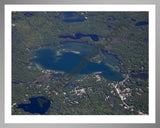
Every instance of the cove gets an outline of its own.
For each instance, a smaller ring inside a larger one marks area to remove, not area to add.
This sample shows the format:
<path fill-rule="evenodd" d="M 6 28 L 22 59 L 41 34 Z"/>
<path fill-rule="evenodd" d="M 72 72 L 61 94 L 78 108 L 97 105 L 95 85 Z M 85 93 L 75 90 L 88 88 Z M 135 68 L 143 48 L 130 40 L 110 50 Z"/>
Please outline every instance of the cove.
<path fill-rule="evenodd" d="M 33 59 L 32 58 L 31 62 L 36 63 L 42 66 L 43 68 L 48 69 L 60 71 L 63 71 L 69 73 L 73 68 L 77 66 L 79 62 L 83 60 L 83 58 L 82 56 L 88 55 L 88 50 L 92 50 L 94 47 L 89 45 L 80 43 L 76 43 L 72 42 L 73 43 L 66 43 L 62 45 L 64 46 L 58 47 L 45 47 L 35 51 L 33 54 L 37 57 Z M 96 72 L 102 72 L 101 75 L 107 79 L 113 81 L 121 81 L 123 78 L 121 73 L 117 71 L 111 70 L 113 69 L 109 66 L 107 66 L 103 61 L 100 63 L 92 62 L 88 62 L 86 67 L 79 73 L 77 74 L 90 74 Z M 112 62 L 116 62 L 116 65 L 118 65 L 116 58 L 115 58 L 111 55 L 107 55 L 108 57 L 109 58 L 107 63 L 111 63 L 109 64 L 112 65 Z M 106 60 L 107 62 L 107 57 Z"/>
<path fill-rule="evenodd" d="M 20 104 L 19 103 L 18 108 L 22 108 L 23 110 L 27 112 L 41 114 L 42 115 L 46 113 L 44 112 L 48 112 L 47 111 L 50 106 L 50 100 L 46 99 L 45 97 L 41 96 L 42 97 L 37 97 L 29 98 L 29 101 L 32 103 L 28 104 Z"/>

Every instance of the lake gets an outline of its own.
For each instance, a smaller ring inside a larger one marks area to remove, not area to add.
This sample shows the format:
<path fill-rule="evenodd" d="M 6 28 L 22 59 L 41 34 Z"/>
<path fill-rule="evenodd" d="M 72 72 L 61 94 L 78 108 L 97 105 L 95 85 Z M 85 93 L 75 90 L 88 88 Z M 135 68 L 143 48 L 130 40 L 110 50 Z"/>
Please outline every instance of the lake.
<path fill-rule="evenodd" d="M 59 71 L 63 71 L 69 73 L 73 68 L 77 66 L 80 61 L 84 60 L 82 56 L 86 56 L 90 53 L 88 53 L 89 49 L 91 51 L 94 47 L 95 46 L 91 46 L 84 43 L 70 42 L 66 42 L 60 47 L 51 46 L 49 47 L 45 47 L 34 51 L 33 54 L 33 55 L 37 57 L 33 59 L 30 62 L 39 64 L 42 68 L 47 69 L 55 70 Z M 109 80 L 116 81 L 121 81 L 123 78 L 121 73 L 112 69 L 111 66 L 106 66 L 108 65 L 112 65 L 113 62 L 113 66 L 117 66 L 118 65 L 118 61 L 114 56 L 110 55 L 106 55 L 107 57 L 103 63 L 103 61 L 100 63 L 93 62 L 89 62 L 85 68 L 79 73 L 77 73 L 78 75 L 83 74 L 90 74 L 96 72 L 102 72 L 101 75 L 107 79 Z M 108 59 L 108 63 L 107 60 L 107 58 Z"/>
<path fill-rule="evenodd" d="M 59 12 L 59 16 L 58 17 L 60 21 L 61 19 L 61 21 L 70 23 L 75 22 L 82 22 L 86 21 L 85 16 L 84 14 L 86 13 L 81 12 L 74 12 L 70 11 L 68 12 Z M 83 15 L 81 14 L 83 13 Z"/>
<path fill-rule="evenodd" d="M 74 36 L 72 35 L 59 36 L 59 38 L 66 38 L 75 39 L 79 39 L 83 37 L 89 37 L 94 41 L 98 41 L 99 39 L 98 35 L 92 34 L 85 34 L 79 33 L 75 33 Z"/>
<path fill-rule="evenodd" d="M 20 104 L 19 103 L 18 108 L 22 108 L 23 110 L 27 112 L 41 114 L 42 115 L 46 113 L 49 108 L 51 103 L 50 100 L 49 100 L 42 96 L 38 97 L 29 98 L 29 101 L 32 103 L 26 104 Z"/>
<path fill-rule="evenodd" d="M 140 21 L 142 22 L 138 22 L 134 25 L 137 26 L 148 25 L 148 22 L 144 21 Z"/>
<path fill-rule="evenodd" d="M 24 12 L 24 16 L 28 17 L 32 17 L 34 14 L 31 12 Z"/>
<path fill-rule="evenodd" d="M 137 73 L 133 73 L 130 75 L 134 78 L 138 78 L 146 81 L 148 80 L 148 72 L 141 72 Z"/>

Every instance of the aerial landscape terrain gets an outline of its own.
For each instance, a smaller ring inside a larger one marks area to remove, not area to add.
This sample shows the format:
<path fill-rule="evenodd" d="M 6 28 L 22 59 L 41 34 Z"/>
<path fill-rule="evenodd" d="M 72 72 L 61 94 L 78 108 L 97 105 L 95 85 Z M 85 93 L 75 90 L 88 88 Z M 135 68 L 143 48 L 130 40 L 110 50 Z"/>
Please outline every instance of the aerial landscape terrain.
<path fill-rule="evenodd" d="M 148 53 L 149 48 L 148 31 L 148 12 L 91 12 L 87 11 L 75 12 L 65 12 L 61 11 L 51 12 L 12 12 L 12 115 L 149 115 L 149 103 L 148 99 L 149 93 L 149 67 L 149 60 Z"/>

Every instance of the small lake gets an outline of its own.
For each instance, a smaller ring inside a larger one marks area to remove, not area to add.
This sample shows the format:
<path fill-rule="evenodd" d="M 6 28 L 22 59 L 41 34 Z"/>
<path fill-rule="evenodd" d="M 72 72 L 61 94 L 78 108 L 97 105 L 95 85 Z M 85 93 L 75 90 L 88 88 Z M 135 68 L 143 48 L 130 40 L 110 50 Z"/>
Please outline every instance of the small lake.
<path fill-rule="evenodd" d="M 138 73 L 133 73 L 130 75 L 134 78 L 138 78 L 146 81 L 147 79 L 148 81 L 148 72 L 140 72 Z"/>
<path fill-rule="evenodd" d="M 20 104 L 19 103 L 18 108 L 22 108 L 23 110 L 27 112 L 41 114 L 42 115 L 46 113 L 50 106 L 50 102 L 51 104 L 50 100 L 46 99 L 46 98 L 42 96 L 40 97 L 34 97 L 29 99 L 29 101 L 32 103 L 26 104 Z"/>
<path fill-rule="evenodd" d="M 85 14 L 82 12 L 59 12 L 59 16 L 58 17 L 60 21 L 61 19 L 61 21 L 70 23 L 75 22 L 82 22 L 86 21 L 85 16 L 86 15 L 82 15 L 82 13 Z"/>
<path fill-rule="evenodd" d="M 31 12 L 24 12 L 24 16 L 28 17 L 32 17 L 34 14 Z"/>
<path fill-rule="evenodd" d="M 68 42 L 66 43 L 65 43 L 60 47 L 45 47 L 35 51 L 34 52 L 33 54 L 37 57 L 33 59 L 32 58 L 31 62 L 39 64 L 42 68 L 60 71 L 63 71 L 69 73 L 72 69 L 78 65 L 80 61 L 84 60 L 83 57 L 83 56 L 87 56 L 89 54 L 88 51 L 91 51 L 94 47 L 95 46 L 91 46 L 84 43 Z M 81 74 L 90 74 L 94 72 L 103 72 L 100 74 L 109 80 L 115 81 L 119 81 L 123 79 L 122 75 L 120 72 L 112 70 L 113 69 L 109 66 L 107 66 L 104 62 L 98 63 L 93 62 L 89 62 L 86 67 L 82 70 L 81 71 L 78 75 Z M 107 55 L 106 62 L 108 58 L 108 62 L 111 66 L 113 63 L 117 65 L 118 65 L 118 61 L 115 57 L 111 55 Z"/>
<path fill-rule="evenodd" d="M 98 35 L 92 34 L 85 34 L 79 33 L 75 33 L 74 36 L 71 35 L 59 36 L 59 38 L 66 38 L 75 39 L 79 39 L 83 37 L 89 37 L 94 41 L 98 41 L 99 39 Z"/>
<path fill-rule="evenodd" d="M 140 21 L 142 22 L 138 22 L 134 25 L 137 26 L 148 25 L 148 22 L 144 21 Z"/>

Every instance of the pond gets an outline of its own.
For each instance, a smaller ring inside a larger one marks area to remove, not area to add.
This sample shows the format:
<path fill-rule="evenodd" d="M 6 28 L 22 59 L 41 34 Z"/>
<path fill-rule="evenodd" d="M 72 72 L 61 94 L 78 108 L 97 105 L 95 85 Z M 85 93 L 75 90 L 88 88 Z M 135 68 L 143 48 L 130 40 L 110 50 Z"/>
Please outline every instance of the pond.
<path fill-rule="evenodd" d="M 148 22 L 144 21 L 140 21 L 142 22 L 138 22 L 134 25 L 137 26 L 148 25 Z"/>
<path fill-rule="evenodd" d="M 31 12 L 26 12 L 25 11 L 24 16 L 28 17 L 32 17 L 34 14 Z"/>
<path fill-rule="evenodd" d="M 95 46 L 91 46 L 84 43 L 68 42 L 66 43 L 65 43 L 60 47 L 45 47 L 37 50 L 33 53 L 36 57 L 30 61 L 33 63 L 36 63 L 43 67 L 42 68 L 60 71 L 63 71 L 69 73 L 72 69 L 78 65 L 80 61 L 84 60 L 83 56 L 87 56 L 89 54 L 89 50 L 91 51 L 94 47 Z M 77 73 L 78 75 L 81 74 L 90 74 L 96 72 L 103 72 L 100 74 L 106 78 L 106 79 L 114 81 L 119 81 L 123 79 L 122 74 L 118 71 L 114 71 L 111 67 L 106 65 L 106 61 L 108 64 L 108 65 L 112 65 L 112 63 L 118 65 L 118 61 L 115 57 L 111 55 L 107 55 L 107 57 L 105 60 L 105 64 L 103 61 L 99 63 L 91 61 L 88 62 L 86 67 L 79 73 Z M 107 61 L 108 58 L 108 63 Z"/>
<path fill-rule="evenodd" d="M 28 104 L 20 104 L 19 103 L 18 108 L 22 108 L 23 110 L 27 112 L 41 114 L 42 115 L 46 113 L 50 106 L 50 102 L 51 104 L 50 100 L 46 99 L 45 97 L 41 96 L 42 97 L 37 97 L 29 98 L 29 101 L 32 103 Z"/>
<path fill-rule="evenodd" d="M 84 14 L 86 13 L 80 12 L 59 12 L 59 16 L 58 17 L 60 21 L 61 19 L 61 21 L 70 23 L 71 21 L 71 23 L 74 22 L 82 22 L 86 21 L 85 16 Z"/>
<path fill-rule="evenodd" d="M 75 33 L 74 36 L 72 35 L 59 36 L 59 38 L 66 38 L 75 39 L 79 39 L 83 37 L 89 37 L 94 41 L 98 41 L 99 39 L 98 35 L 92 34 L 85 34 L 79 33 Z"/>
<path fill-rule="evenodd" d="M 148 80 L 148 72 L 141 72 L 137 73 L 133 73 L 130 75 L 134 78 L 138 78 L 146 81 Z"/>

